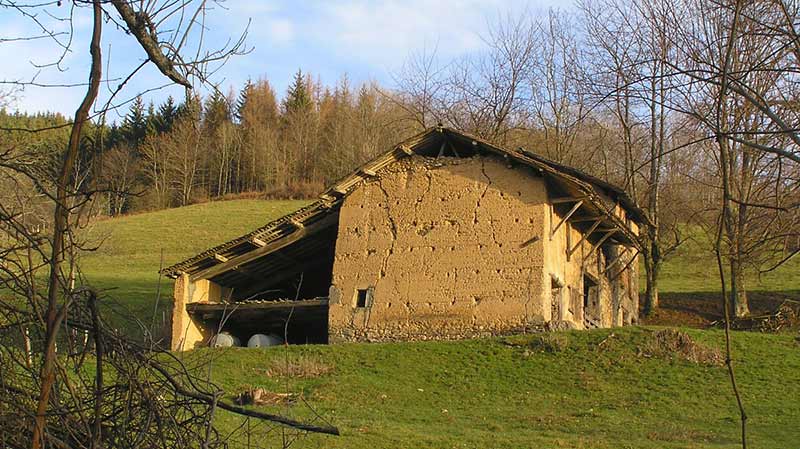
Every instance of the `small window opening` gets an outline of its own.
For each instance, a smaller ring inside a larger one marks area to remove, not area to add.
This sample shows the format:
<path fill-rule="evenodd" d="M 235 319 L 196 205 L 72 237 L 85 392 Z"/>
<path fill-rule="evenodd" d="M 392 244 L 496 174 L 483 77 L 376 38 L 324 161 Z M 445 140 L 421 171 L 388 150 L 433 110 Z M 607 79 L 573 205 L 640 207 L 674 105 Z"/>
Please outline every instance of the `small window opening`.
<path fill-rule="evenodd" d="M 359 289 L 357 290 L 356 301 L 356 307 L 359 308 L 364 308 L 367 306 L 367 302 L 369 293 L 369 289 Z"/>

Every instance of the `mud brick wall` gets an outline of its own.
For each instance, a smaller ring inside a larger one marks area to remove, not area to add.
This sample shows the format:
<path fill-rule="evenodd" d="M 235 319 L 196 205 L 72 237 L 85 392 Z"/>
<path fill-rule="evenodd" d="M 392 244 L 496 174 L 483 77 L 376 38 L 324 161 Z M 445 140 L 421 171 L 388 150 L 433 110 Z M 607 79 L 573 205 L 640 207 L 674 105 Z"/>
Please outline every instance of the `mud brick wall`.
<path fill-rule="evenodd" d="M 545 319 L 545 296 L 549 297 L 549 276 L 545 287 L 543 248 L 546 190 L 543 180 L 524 167 L 508 168 L 501 159 L 476 157 L 468 159 L 446 158 L 430 159 L 414 156 L 389 167 L 347 197 L 341 209 L 330 299 L 329 321 L 331 340 L 402 340 L 456 338 L 511 332 L 524 326 L 541 324 Z M 363 307 L 359 307 L 359 290 L 363 290 L 361 299 Z"/>

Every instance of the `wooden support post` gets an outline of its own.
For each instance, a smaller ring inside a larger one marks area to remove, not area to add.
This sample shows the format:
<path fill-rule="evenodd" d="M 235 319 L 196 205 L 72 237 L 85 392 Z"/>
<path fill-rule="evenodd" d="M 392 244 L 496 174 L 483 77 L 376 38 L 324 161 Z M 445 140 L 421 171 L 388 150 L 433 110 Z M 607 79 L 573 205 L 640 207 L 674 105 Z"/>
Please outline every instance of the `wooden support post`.
<path fill-rule="evenodd" d="M 437 158 L 440 157 L 444 156 L 444 152 L 447 142 L 445 141 L 447 140 L 443 141 L 441 145 L 438 153 Z"/>
<path fill-rule="evenodd" d="M 300 229 L 304 228 L 305 227 L 304 224 L 297 220 L 293 218 L 290 218 L 289 220 L 290 222 L 295 228 Z"/>
<path fill-rule="evenodd" d="M 595 244 L 594 245 L 589 253 L 591 255 L 598 248 L 609 238 L 615 233 L 618 231 L 616 229 L 608 232 Z"/>
<path fill-rule="evenodd" d="M 601 220 L 597 220 L 591 227 L 587 232 L 582 234 L 581 238 L 577 244 L 573 247 L 568 249 L 568 258 L 581 246 L 588 236 L 594 232 L 595 230 L 602 222 Z"/>
<path fill-rule="evenodd" d="M 622 252 L 615 257 L 612 261 L 607 263 L 606 267 L 602 273 L 603 275 L 607 272 L 622 259 L 622 257 L 626 255 L 628 252 L 628 248 L 625 248 Z"/>
<path fill-rule="evenodd" d="M 583 200 L 579 200 L 565 216 L 561 220 L 556 227 L 552 229 L 550 234 L 550 238 L 552 238 L 561 226 L 580 208 L 583 203 Z"/>
<path fill-rule="evenodd" d="M 449 147 L 453 153 L 454 156 L 456 157 L 460 157 L 460 156 L 452 142 L 448 142 Z"/>
<path fill-rule="evenodd" d="M 637 250 L 625 266 L 622 267 L 618 273 L 611 278 L 610 277 L 609 282 L 613 281 L 631 265 L 641 251 L 638 248 Z"/>

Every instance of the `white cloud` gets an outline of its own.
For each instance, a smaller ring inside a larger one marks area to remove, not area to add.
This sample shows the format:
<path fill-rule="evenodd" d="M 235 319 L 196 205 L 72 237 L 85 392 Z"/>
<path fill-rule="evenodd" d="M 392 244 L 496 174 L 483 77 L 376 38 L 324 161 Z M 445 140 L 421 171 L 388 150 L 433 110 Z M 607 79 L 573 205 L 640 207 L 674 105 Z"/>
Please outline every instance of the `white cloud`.
<path fill-rule="evenodd" d="M 292 41 L 294 37 L 294 26 L 290 20 L 282 18 L 268 20 L 267 25 L 268 36 L 271 42 L 271 43 L 286 44 Z"/>
<path fill-rule="evenodd" d="M 325 5 L 313 29 L 316 39 L 335 51 L 384 67 L 395 65 L 412 51 L 425 47 L 436 47 L 441 56 L 451 57 L 475 50 L 482 46 L 478 31 L 485 29 L 486 23 L 483 12 L 499 8 L 500 1 L 469 1 L 447 0 L 434 1 L 416 0 L 385 0 L 378 2 L 350 0 L 345 2 L 332 2 Z"/>

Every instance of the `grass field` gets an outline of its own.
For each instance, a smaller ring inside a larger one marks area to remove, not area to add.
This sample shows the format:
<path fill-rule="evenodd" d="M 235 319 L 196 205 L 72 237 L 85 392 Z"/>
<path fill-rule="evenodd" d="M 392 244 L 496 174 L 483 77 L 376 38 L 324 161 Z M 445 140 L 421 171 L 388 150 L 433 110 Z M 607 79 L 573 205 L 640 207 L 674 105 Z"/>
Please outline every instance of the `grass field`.
<path fill-rule="evenodd" d="M 304 205 L 306 201 L 280 201 L 237 200 L 199 204 L 186 207 L 139 214 L 98 221 L 87 228 L 85 234 L 89 242 L 101 244 L 96 251 L 84 255 L 80 265 L 84 276 L 90 284 L 105 291 L 110 310 L 118 314 L 111 319 L 134 332 L 137 328 L 127 317 L 135 316 L 149 323 L 152 316 L 155 299 L 160 292 L 160 297 L 157 315 L 159 321 L 171 308 L 173 282 L 169 279 L 159 279 L 159 270 L 163 251 L 164 266 L 169 266 L 206 249 L 246 233 Z"/>
<path fill-rule="evenodd" d="M 395 344 L 350 344 L 327 346 L 297 346 L 259 350 L 238 349 L 193 351 L 181 357 L 214 357 L 213 379 L 231 395 L 250 387 L 299 392 L 317 411 L 342 429 L 342 437 L 309 437 L 297 446 L 340 448 L 452 447 L 719 448 L 736 447 L 738 432 L 737 415 L 723 366 L 692 363 L 678 358 L 650 357 L 640 349 L 646 347 L 655 328 L 627 328 L 555 334 L 556 345 L 542 345 L 538 336 L 466 341 Z M 116 312 L 112 320 L 137 332 L 127 316 L 150 320 L 159 284 L 158 272 L 162 250 L 165 266 L 244 233 L 305 204 L 301 201 L 240 200 L 214 203 L 98 221 L 87 230 L 87 236 L 104 244 L 82 260 L 83 274 L 90 283 L 107 290 L 109 310 Z M 737 332 L 734 337 L 739 379 L 750 417 L 751 446 L 759 448 L 800 448 L 800 344 L 792 334 L 768 335 Z M 703 298 L 718 290 L 713 260 L 692 241 L 665 266 L 661 287 L 666 299 L 671 295 Z M 796 294 L 800 289 L 800 260 L 796 260 L 761 280 L 750 278 L 750 286 L 769 295 Z M 319 376 L 286 378 L 272 372 L 288 358 L 324 368 Z M 722 347 L 722 334 L 717 331 L 686 330 L 694 338 L 712 348 Z M 169 312 L 172 281 L 162 280 L 158 317 Z M 220 414 L 220 427 L 230 431 L 240 422 Z M 295 405 L 288 411 L 293 416 L 310 417 L 305 405 Z M 266 405 L 267 411 L 287 411 Z"/>
<path fill-rule="evenodd" d="M 315 410 L 342 430 L 341 437 L 315 436 L 302 440 L 298 447 L 368 449 L 393 448 L 737 448 L 738 418 L 723 365 L 697 364 L 677 357 L 646 356 L 653 329 L 626 328 L 622 329 L 561 333 L 549 336 L 521 336 L 503 339 L 395 344 L 348 344 L 329 346 L 292 346 L 287 349 L 292 364 L 302 359 L 317 371 L 321 365 L 331 370 L 327 375 L 289 379 L 288 391 L 300 392 Z M 770 335 L 747 333 L 735 336 L 736 353 L 746 355 L 738 364 L 738 379 L 750 417 L 749 427 L 751 448 L 797 449 L 800 439 L 800 404 L 800 345 L 790 334 Z M 196 350 L 195 357 L 216 353 L 212 378 L 232 394 L 253 386 L 282 393 L 287 387 L 284 378 L 271 372 L 284 364 L 287 348 L 254 349 Z M 719 331 L 687 330 L 691 336 L 712 348 L 722 348 L 723 334 Z M 303 403 L 290 408 L 289 415 L 309 419 L 312 415 Z M 242 420 L 221 414 L 221 426 L 232 430 Z M 263 411 L 287 413 L 282 406 L 263 406 Z M 263 441 L 275 441 L 278 435 L 268 435 Z"/>

